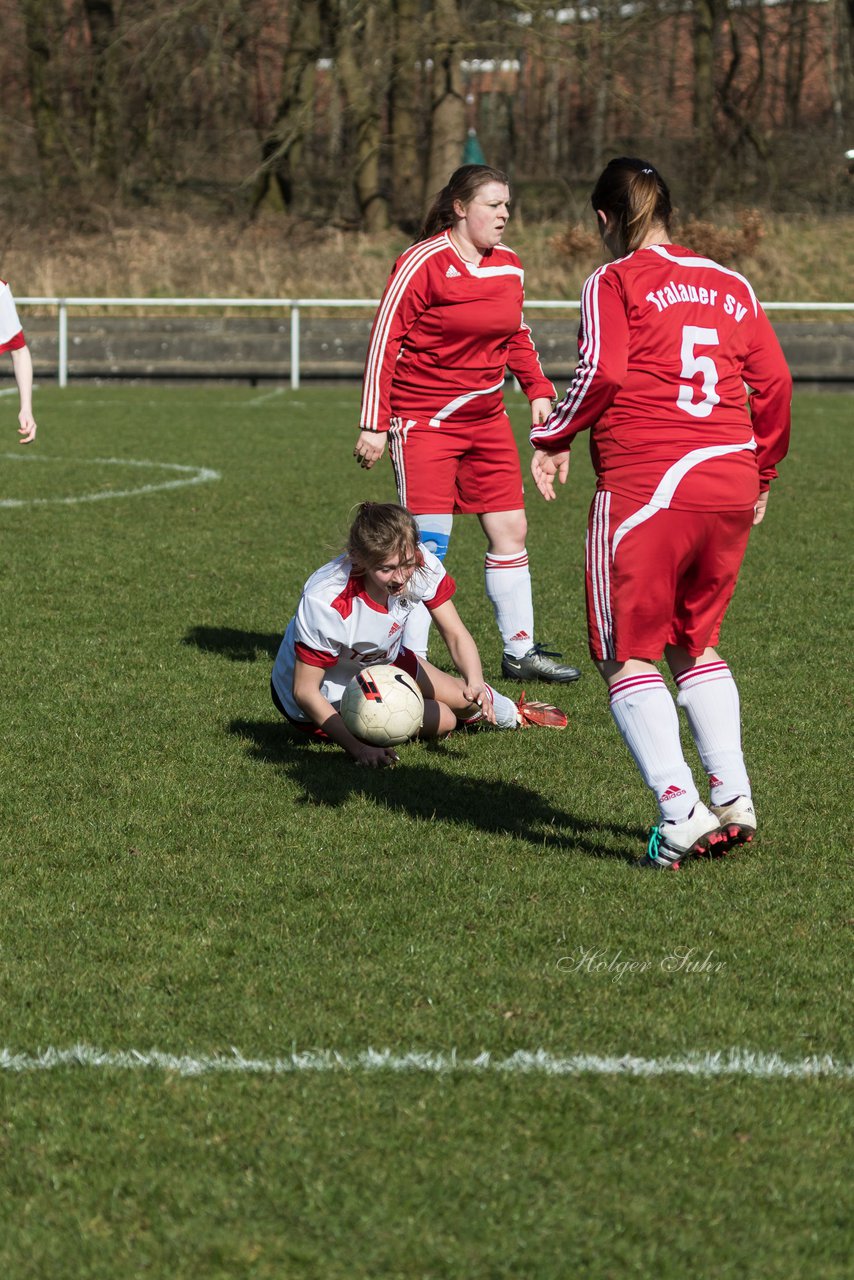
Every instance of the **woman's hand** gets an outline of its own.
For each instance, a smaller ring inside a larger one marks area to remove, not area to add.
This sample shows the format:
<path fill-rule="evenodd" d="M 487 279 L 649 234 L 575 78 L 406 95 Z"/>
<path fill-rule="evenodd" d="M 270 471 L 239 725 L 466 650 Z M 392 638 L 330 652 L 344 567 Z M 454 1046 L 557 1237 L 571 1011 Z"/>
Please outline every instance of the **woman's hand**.
<path fill-rule="evenodd" d="M 753 526 L 759 525 L 765 517 L 770 491 L 766 490 L 760 493 L 759 497 L 754 507 Z"/>
<path fill-rule="evenodd" d="M 362 468 L 369 469 L 377 462 L 382 455 L 386 444 L 387 432 L 379 432 L 362 430 L 359 435 L 353 453 Z"/>
<path fill-rule="evenodd" d="M 535 449 L 531 463 L 531 470 L 536 486 L 546 501 L 550 501 L 556 498 L 554 483 L 556 475 L 562 485 L 567 481 L 570 454 L 568 450 L 556 453 L 548 453 L 539 449 Z"/>
<path fill-rule="evenodd" d="M 19 424 L 18 432 L 21 444 L 26 444 L 32 442 L 36 436 L 37 426 L 31 411 L 22 409 L 18 416 L 19 418 Z"/>
<path fill-rule="evenodd" d="M 365 743 L 357 742 L 357 746 L 351 753 L 356 764 L 362 766 L 373 768 L 392 767 L 399 762 L 399 757 L 392 747 L 375 747 Z"/>
<path fill-rule="evenodd" d="M 496 724 L 494 705 L 490 690 L 484 682 L 467 682 L 463 688 L 463 694 L 469 701 L 472 707 L 480 708 L 484 720 L 492 724 Z"/>
<path fill-rule="evenodd" d="M 545 422 L 552 412 L 553 406 L 551 399 L 543 397 L 533 399 L 530 403 L 532 419 L 532 427 L 540 425 Z"/>

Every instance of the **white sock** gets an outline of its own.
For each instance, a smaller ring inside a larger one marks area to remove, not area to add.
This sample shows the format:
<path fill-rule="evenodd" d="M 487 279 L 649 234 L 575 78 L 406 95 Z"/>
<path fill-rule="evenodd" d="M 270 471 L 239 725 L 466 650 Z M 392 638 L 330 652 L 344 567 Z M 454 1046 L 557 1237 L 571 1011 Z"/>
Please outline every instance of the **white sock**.
<path fill-rule="evenodd" d="M 739 690 L 725 661 L 715 661 L 687 670 L 676 677 L 678 691 L 677 702 L 684 710 L 704 768 L 709 776 L 711 804 L 720 805 L 738 796 L 752 796 L 741 745 Z"/>
<path fill-rule="evenodd" d="M 519 716 L 517 706 L 511 699 L 500 693 L 487 683 L 485 686 L 491 697 L 495 711 L 496 719 L 496 729 L 516 729 L 519 724 Z M 477 724 L 483 717 L 483 712 L 479 709 L 469 716 L 460 716 L 459 720 L 464 724 L 470 725 Z"/>
<path fill-rule="evenodd" d="M 497 727 L 503 729 L 514 729 L 518 727 L 519 719 L 516 704 L 508 697 L 495 690 L 491 685 L 487 685 L 493 700 Z"/>
<path fill-rule="evenodd" d="M 503 642 L 504 651 L 514 657 L 521 657 L 530 650 L 534 643 L 533 635 L 534 627 L 532 593 L 527 551 L 523 549 L 520 553 L 512 555 L 499 555 L 487 553 L 484 564 L 486 593 L 493 606 L 496 620 Z"/>
<path fill-rule="evenodd" d="M 454 515 L 448 513 L 415 516 L 419 531 L 420 541 L 443 562 L 447 553 Z M 403 645 L 420 657 L 427 657 L 431 619 L 430 611 L 420 603 L 410 614 L 404 630 Z"/>
<path fill-rule="evenodd" d="M 612 684 L 609 691 L 611 712 L 619 730 L 645 781 L 657 798 L 663 821 L 681 822 L 688 817 L 700 797 L 682 751 L 676 707 L 661 675 L 657 671 L 624 677 Z"/>

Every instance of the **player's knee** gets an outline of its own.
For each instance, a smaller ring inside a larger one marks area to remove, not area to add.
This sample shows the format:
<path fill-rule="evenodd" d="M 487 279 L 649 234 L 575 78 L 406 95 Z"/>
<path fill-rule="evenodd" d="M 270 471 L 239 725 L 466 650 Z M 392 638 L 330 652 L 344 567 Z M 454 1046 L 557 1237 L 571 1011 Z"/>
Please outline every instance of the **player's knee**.
<path fill-rule="evenodd" d="M 453 731 L 456 726 L 456 715 L 446 704 L 432 699 L 426 699 L 424 707 L 424 717 L 421 730 L 418 736 L 424 739 L 428 739 L 443 736 Z"/>
<path fill-rule="evenodd" d="M 491 516 L 488 523 L 484 522 L 484 531 L 487 536 L 489 554 L 508 555 L 521 553 L 525 550 L 527 531 L 527 520 L 524 510 L 502 513 L 499 517 Z"/>

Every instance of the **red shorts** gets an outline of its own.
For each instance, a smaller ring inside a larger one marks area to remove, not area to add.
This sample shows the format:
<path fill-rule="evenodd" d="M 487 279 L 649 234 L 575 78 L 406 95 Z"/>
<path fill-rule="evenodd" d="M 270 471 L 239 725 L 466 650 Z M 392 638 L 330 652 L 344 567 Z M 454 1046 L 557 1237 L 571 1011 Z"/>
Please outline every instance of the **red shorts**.
<path fill-rule="evenodd" d="M 389 435 L 389 447 L 400 503 L 415 514 L 465 513 L 474 514 L 522 509 L 524 505 L 522 476 L 518 450 L 507 413 L 503 411 L 490 419 L 456 425 L 445 422 L 433 427 L 424 421 L 403 417 L 393 419 Z"/>
<path fill-rule="evenodd" d="M 596 493 L 588 521 L 586 568 L 588 633 L 591 656 L 596 660 L 661 659 L 666 645 L 678 645 L 694 657 L 717 643 L 723 618 L 733 594 L 753 520 L 753 509 L 726 512 L 690 511 L 646 507 L 638 500 L 605 490 Z"/>

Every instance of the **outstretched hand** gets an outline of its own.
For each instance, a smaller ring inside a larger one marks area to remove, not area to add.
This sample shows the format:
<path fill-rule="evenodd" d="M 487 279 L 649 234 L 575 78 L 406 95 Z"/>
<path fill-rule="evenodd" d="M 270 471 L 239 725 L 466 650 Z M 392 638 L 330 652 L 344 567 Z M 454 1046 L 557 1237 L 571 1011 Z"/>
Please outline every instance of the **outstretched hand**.
<path fill-rule="evenodd" d="M 555 475 L 563 486 L 566 482 L 568 474 L 570 454 L 568 450 L 557 453 L 548 453 L 539 449 L 535 449 L 531 463 L 531 472 L 536 485 L 541 494 L 546 501 L 554 500 L 557 495 L 555 491 Z"/>
<path fill-rule="evenodd" d="M 368 431 L 362 430 L 359 435 L 353 452 L 354 456 L 362 468 L 369 469 L 377 462 L 382 455 L 386 444 L 387 432 Z"/>

